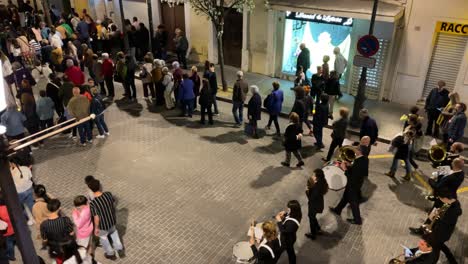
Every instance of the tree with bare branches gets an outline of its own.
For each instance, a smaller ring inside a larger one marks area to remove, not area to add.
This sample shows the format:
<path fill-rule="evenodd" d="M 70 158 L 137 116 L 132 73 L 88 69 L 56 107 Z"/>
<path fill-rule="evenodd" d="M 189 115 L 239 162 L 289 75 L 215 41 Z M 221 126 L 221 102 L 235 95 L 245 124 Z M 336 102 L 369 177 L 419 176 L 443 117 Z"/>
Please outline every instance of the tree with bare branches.
<path fill-rule="evenodd" d="M 220 67 L 223 90 L 226 91 L 227 89 L 227 84 L 225 79 L 224 68 L 224 55 L 223 42 L 224 22 L 225 18 L 231 12 L 238 12 L 242 13 L 244 10 L 251 11 L 255 7 L 254 0 L 188 0 L 197 15 L 203 15 L 207 17 L 212 23 L 215 29 L 216 33 L 217 42 L 218 50 L 218 59 Z"/>

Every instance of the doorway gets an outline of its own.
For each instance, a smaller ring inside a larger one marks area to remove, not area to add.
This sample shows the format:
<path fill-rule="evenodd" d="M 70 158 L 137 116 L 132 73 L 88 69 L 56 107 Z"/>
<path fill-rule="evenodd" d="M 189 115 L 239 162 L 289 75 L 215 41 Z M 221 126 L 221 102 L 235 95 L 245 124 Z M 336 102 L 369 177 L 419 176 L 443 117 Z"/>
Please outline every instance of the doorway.
<path fill-rule="evenodd" d="M 225 17 L 224 26 L 223 40 L 224 60 L 226 65 L 237 67 L 241 67 L 242 58 L 243 26 L 243 14 L 238 12 L 234 9 Z"/>
<path fill-rule="evenodd" d="M 175 32 L 174 34 L 176 28 L 180 28 L 185 34 L 185 20 L 184 5 L 182 4 L 171 7 L 168 3 L 161 3 L 161 18 L 162 24 L 164 24 L 168 33 L 168 50 L 174 52 L 175 52 L 175 45 L 173 39 L 175 36 Z"/>

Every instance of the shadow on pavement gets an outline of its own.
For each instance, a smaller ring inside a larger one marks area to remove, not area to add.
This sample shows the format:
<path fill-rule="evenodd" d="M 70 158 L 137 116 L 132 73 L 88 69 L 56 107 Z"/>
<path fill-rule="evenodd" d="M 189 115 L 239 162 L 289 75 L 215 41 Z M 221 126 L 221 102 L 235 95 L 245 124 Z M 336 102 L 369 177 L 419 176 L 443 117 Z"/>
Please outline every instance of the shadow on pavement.
<path fill-rule="evenodd" d="M 114 101 L 119 109 L 125 112 L 134 117 L 138 117 L 140 116 L 143 109 L 143 105 L 139 103 L 137 102 L 139 101 L 129 101 L 125 99 L 120 99 Z"/>
<path fill-rule="evenodd" d="M 362 191 L 362 194 L 364 198 L 369 199 L 371 198 L 377 188 L 377 185 L 371 182 L 367 176 L 364 180 Z"/>
<path fill-rule="evenodd" d="M 68 135 L 62 135 L 56 136 L 45 140 L 45 146 L 43 149 L 44 151 L 40 150 L 33 151 L 34 164 L 39 164 L 48 160 L 51 160 L 59 156 L 65 156 L 70 154 L 74 154 L 78 152 L 84 152 L 89 150 L 94 147 L 96 147 L 91 144 L 87 144 L 89 145 L 83 147 L 79 145 L 79 137 L 77 138 L 77 142 L 68 137 Z M 95 145 L 101 146 L 103 144 L 97 141 L 99 143 Z M 72 151 L 67 151 L 71 148 L 75 149 Z M 47 151 L 47 155 L 44 155 L 45 151 Z"/>
<path fill-rule="evenodd" d="M 118 219 L 116 227 L 122 240 L 125 235 L 127 230 L 128 220 L 129 211 L 128 208 L 121 208 L 116 210 L 117 218 Z M 121 242 L 125 245 L 123 242 L 123 241 Z"/>
<path fill-rule="evenodd" d="M 271 155 L 277 154 L 285 150 L 284 149 L 280 140 L 272 140 L 269 145 L 256 147 L 254 150 L 256 152 L 264 154 L 273 154 Z"/>
<path fill-rule="evenodd" d="M 314 156 L 315 154 L 319 152 L 323 152 L 323 151 L 318 149 L 313 145 L 306 145 L 301 148 L 301 154 L 304 160 L 305 159 Z"/>
<path fill-rule="evenodd" d="M 215 143 L 219 144 L 232 143 L 238 143 L 241 145 L 247 144 L 248 142 L 245 136 L 243 131 L 229 131 L 229 132 L 217 135 L 218 136 L 201 136 L 202 139 Z"/>
<path fill-rule="evenodd" d="M 263 170 L 257 179 L 250 183 L 251 187 L 255 188 L 256 189 L 267 187 L 272 185 L 282 180 L 282 178 L 289 174 L 291 171 L 291 169 L 286 167 L 277 167 L 269 166 Z"/>
<path fill-rule="evenodd" d="M 408 182 L 399 182 L 396 178 L 392 179 L 395 183 L 394 185 L 389 184 L 388 187 L 396 196 L 399 201 L 406 205 L 417 208 L 424 211 L 427 208 L 431 208 L 431 203 L 423 197 L 425 197 L 422 190 L 414 185 L 416 183 Z"/>

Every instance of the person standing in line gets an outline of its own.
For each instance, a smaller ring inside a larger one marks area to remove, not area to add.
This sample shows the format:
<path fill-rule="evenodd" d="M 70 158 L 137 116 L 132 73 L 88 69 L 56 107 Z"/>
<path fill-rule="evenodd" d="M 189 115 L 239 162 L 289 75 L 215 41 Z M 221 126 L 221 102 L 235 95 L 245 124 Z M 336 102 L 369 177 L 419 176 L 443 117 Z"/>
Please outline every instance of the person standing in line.
<path fill-rule="evenodd" d="M 201 84 L 201 80 L 199 75 L 198 74 L 198 69 L 196 66 L 192 66 L 191 70 L 190 81 L 191 79 L 194 85 L 193 88 L 194 95 L 195 97 L 193 101 L 193 110 L 196 111 L 197 107 L 197 97 L 199 96 Z"/>
<path fill-rule="evenodd" d="M 448 132 L 447 130 L 448 138 L 447 149 L 450 149 L 451 145 L 461 139 L 462 139 L 467 122 L 467 118 L 465 112 L 467 107 L 465 103 L 460 103 L 455 105 L 455 113 L 453 117 L 448 121 Z"/>
<path fill-rule="evenodd" d="M 324 173 L 322 169 L 315 169 L 313 175 L 308 179 L 307 184 L 306 195 L 308 199 L 308 212 L 310 229 L 310 233 L 306 233 L 305 236 L 311 240 L 315 240 L 317 235 L 321 235 L 322 233 L 321 228 L 318 222 L 316 215 L 323 212 L 324 208 L 324 196 L 328 191 L 328 184 L 325 178 Z"/>
<path fill-rule="evenodd" d="M 346 132 L 348 124 L 348 119 L 349 111 L 347 108 L 343 107 L 339 110 L 340 115 L 340 119 L 334 122 L 333 121 L 332 130 L 333 130 L 331 135 L 332 141 L 330 145 L 328 153 L 326 158 L 322 158 L 323 161 L 328 162 L 330 161 L 334 152 L 336 147 L 337 147 L 341 148 L 344 140 L 346 136 Z"/>
<path fill-rule="evenodd" d="M 167 67 L 163 67 L 162 71 L 163 75 L 162 85 L 164 88 L 164 99 L 167 111 L 175 108 L 174 101 L 172 94 L 174 89 L 174 79 L 172 74 Z"/>
<path fill-rule="evenodd" d="M 109 130 L 106 123 L 104 119 L 104 105 L 96 87 L 92 87 L 94 88 L 91 88 L 92 98 L 90 104 L 90 112 L 91 114 L 95 114 L 95 118 L 94 121 L 96 124 L 97 129 L 98 127 L 99 135 L 95 137 L 99 139 L 105 138 L 105 136 L 110 136 Z"/>
<path fill-rule="evenodd" d="M 333 119 L 334 103 L 337 96 L 341 95 L 339 79 L 338 75 L 336 71 L 331 71 L 330 74 L 329 79 L 326 81 L 325 92 L 329 97 L 329 116 L 328 116 L 332 121 Z"/>
<path fill-rule="evenodd" d="M 269 115 L 269 120 L 267 125 L 264 129 L 269 130 L 270 128 L 273 121 L 276 129 L 276 136 L 280 137 L 281 133 L 279 124 L 278 120 L 279 114 L 280 114 L 282 109 L 282 105 L 284 98 L 283 92 L 284 91 L 280 90 L 280 86 L 279 82 L 274 81 L 276 82 L 272 82 L 273 90 L 270 95 L 270 97 L 267 108 Z"/>
<path fill-rule="evenodd" d="M 183 79 L 179 89 L 179 95 L 178 102 L 179 100 L 182 107 L 182 111 L 181 116 L 187 116 L 191 118 L 192 117 L 193 107 L 193 101 L 195 98 L 195 96 L 193 91 L 194 87 L 193 89 L 194 84 L 190 78 L 189 80 L 188 74 L 184 73 L 183 75 Z"/>
<path fill-rule="evenodd" d="M 137 65 L 136 66 L 135 60 L 132 56 L 127 54 L 125 60 L 126 67 L 127 71 L 125 76 L 125 80 L 124 80 L 126 84 L 125 87 L 126 98 L 131 101 L 136 99 L 137 98 L 135 82 L 135 73 Z"/>
<path fill-rule="evenodd" d="M 48 194 L 44 185 L 39 184 L 34 186 L 34 199 L 35 197 L 34 204 L 32 209 L 32 213 L 38 231 L 40 232 L 40 227 L 41 223 L 47 219 L 48 219 L 50 212 L 47 208 L 47 204 L 50 202 L 51 198 Z M 38 238 L 40 238 L 40 235 L 38 235 Z"/>
<path fill-rule="evenodd" d="M 80 94 L 80 88 L 74 86 L 73 91 L 73 97 L 68 104 L 68 111 L 70 115 L 78 120 L 78 121 L 89 116 L 90 104 L 89 100 L 84 96 Z M 78 125 L 77 127 L 80 139 L 81 146 L 86 146 L 86 140 L 88 143 L 92 143 L 92 133 L 89 122 L 85 122 Z"/>
<path fill-rule="evenodd" d="M 136 28 L 137 43 L 137 58 L 140 62 L 144 56 L 149 50 L 149 41 L 150 35 L 149 30 L 145 27 L 144 23 L 139 22 L 139 28 Z"/>
<path fill-rule="evenodd" d="M 113 99 L 115 95 L 114 91 L 113 74 L 113 68 L 114 68 L 112 60 L 109 58 L 109 54 L 107 53 L 103 53 L 102 56 L 103 61 L 102 64 L 102 72 L 107 89 L 108 93 L 108 98 L 112 100 Z"/>
<path fill-rule="evenodd" d="M 310 52 L 308 48 L 306 47 L 305 43 L 301 43 L 299 47 L 301 51 L 300 52 L 297 59 L 296 72 L 296 76 L 298 76 L 300 67 L 302 67 L 305 77 L 306 80 L 307 78 L 307 71 L 309 70 L 310 66 Z"/>
<path fill-rule="evenodd" d="M 235 121 L 235 126 L 239 127 L 242 125 L 243 121 L 243 111 L 244 103 L 246 99 L 246 96 L 248 92 L 248 83 L 243 79 L 243 75 L 244 75 L 242 71 L 238 71 L 237 74 L 237 79 L 233 87 L 232 104 L 233 104 L 232 109 L 233 116 Z"/>
<path fill-rule="evenodd" d="M 183 32 L 180 28 L 176 28 L 175 31 L 175 36 L 174 40 L 177 57 L 178 62 L 180 62 L 181 66 L 183 69 L 187 69 L 187 63 L 186 61 L 187 51 L 189 47 L 189 44 L 187 39 Z"/>
<path fill-rule="evenodd" d="M 164 25 L 160 24 L 157 28 L 155 35 L 155 53 L 156 57 L 160 59 L 165 60 L 167 59 L 167 51 L 168 33 Z"/>
<path fill-rule="evenodd" d="M 349 203 L 352 210 L 353 218 L 346 219 L 349 223 L 357 225 L 362 225 L 362 221 L 360 213 L 359 204 L 359 196 L 360 190 L 364 180 L 364 176 L 362 175 L 362 171 L 366 171 L 368 168 L 369 161 L 367 157 L 363 156 L 360 148 L 355 148 L 356 157 L 352 164 L 351 164 L 346 161 L 342 162 L 342 169 L 345 170 L 345 174 L 347 178 L 346 186 L 342 198 L 336 207 L 330 207 L 330 211 L 336 215 L 340 216 L 342 211 L 348 203 Z"/>
<path fill-rule="evenodd" d="M 288 167 L 290 166 L 291 154 L 292 152 L 298 161 L 296 167 L 302 167 L 304 164 L 300 153 L 302 136 L 303 131 L 299 121 L 299 117 L 296 112 L 292 112 L 289 117 L 290 122 L 285 131 L 284 136 L 284 145 L 286 153 L 286 157 L 285 161 L 280 163 L 284 166 Z"/>
<path fill-rule="evenodd" d="M 283 211 L 278 213 L 275 218 L 277 222 L 278 227 L 280 234 L 281 244 L 286 250 L 288 254 L 289 264 L 296 264 L 296 255 L 294 249 L 294 244 L 296 241 L 297 237 L 296 233 L 299 228 L 302 216 L 301 206 L 297 200 L 292 200 L 287 203 L 288 212 Z"/>
<path fill-rule="evenodd" d="M 211 93 L 209 81 L 205 78 L 203 78 L 202 81 L 202 88 L 200 92 L 199 102 L 201 110 L 200 115 L 201 113 L 201 118 L 200 122 L 203 126 L 205 123 L 205 113 L 207 113 L 208 114 L 209 124 L 213 126 L 213 115 L 211 105 L 213 101 L 212 93 Z"/>
<path fill-rule="evenodd" d="M 46 96 L 46 91 L 44 90 L 39 91 L 40 98 L 38 98 L 36 106 L 36 110 L 40 120 L 40 130 L 44 130 L 45 129 L 53 126 L 54 124 L 53 120 L 54 114 L 54 110 L 55 106 L 54 103 L 51 98 L 47 97 Z"/>
<path fill-rule="evenodd" d="M 446 83 L 442 80 L 438 82 L 438 87 L 431 90 L 430 94 L 426 97 L 425 106 L 425 110 L 428 117 L 428 121 L 426 131 L 426 135 L 435 137 L 436 139 L 439 135 L 439 127 L 436 122 L 441 112 L 442 108 L 444 108 L 450 100 L 448 96 L 449 92 L 445 87 Z"/>
<path fill-rule="evenodd" d="M 73 223 L 70 218 L 60 213 L 61 202 L 57 199 L 51 199 L 47 205 L 47 208 L 50 212 L 48 219 L 43 222 L 40 227 L 40 232 L 43 243 L 49 247 L 49 256 L 54 259 L 61 261 L 63 256 L 61 246 L 65 244 L 73 242 L 74 231 L 74 227 Z"/>
<path fill-rule="evenodd" d="M 259 94 L 259 90 L 258 86 L 254 85 L 253 85 L 249 88 L 251 88 L 252 96 L 249 101 L 248 104 L 248 114 L 249 124 L 251 125 L 252 129 L 252 137 L 255 138 L 259 138 L 257 129 L 258 127 L 258 121 L 261 120 L 261 97 Z"/>
<path fill-rule="evenodd" d="M 172 73 L 174 80 L 174 85 L 173 90 L 175 99 L 177 99 L 179 98 L 178 94 L 179 90 L 179 87 L 182 82 L 183 71 L 180 67 L 180 63 L 176 61 L 175 60 L 172 64 L 173 71 Z M 155 77 L 152 78 L 155 79 Z"/>
<path fill-rule="evenodd" d="M 369 136 L 370 138 L 369 153 L 371 152 L 371 147 L 372 145 L 376 146 L 377 145 L 378 133 L 378 128 L 377 124 L 375 120 L 369 116 L 369 114 L 368 110 L 364 108 L 360 110 L 359 115 L 360 118 L 362 123 L 361 124 L 360 132 L 359 134 L 359 138 L 363 138 L 365 136 Z"/>
<path fill-rule="evenodd" d="M 76 241 L 78 245 L 83 247 L 88 248 L 93 231 L 93 226 L 91 220 L 91 214 L 87 199 L 84 195 L 80 195 L 74 198 L 74 204 L 75 207 L 72 211 L 72 215 L 76 228 Z"/>
<path fill-rule="evenodd" d="M 165 104 L 164 99 L 164 88 L 162 84 L 163 77 L 163 73 L 162 70 L 165 64 L 164 60 L 154 59 L 153 64 L 153 69 L 151 73 L 152 77 L 153 85 L 154 83 L 156 97 L 154 99 L 153 97 L 153 102 L 157 105 L 163 105 Z M 182 74 L 184 72 L 180 71 L 181 75 Z"/>
<path fill-rule="evenodd" d="M 152 74 L 153 66 L 151 58 L 147 55 L 145 55 L 144 58 L 144 63 L 145 64 L 141 65 L 140 78 L 142 82 L 143 86 L 143 89 L 144 99 L 147 100 L 149 95 L 150 91 L 152 98 L 156 98 L 156 96 L 153 82 L 152 78 Z M 148 91 L 149 88 L 149 92 Z"/>
<path fill-rule="evenodd" d="M 204 77 L 208 79 L 210 86 L 210 91 L 211 89 L 213 99 L 214 115 L 219 115 L 216 97 L 218 88 L 217 79 L 215 69 L 215 65 L 212 63 L 210 63 L 209 66 L 209 71 L 205 73 L 205 75 Z"/>
<path fill-rule="evenodd" d="M 278 261 L 282 252 L 282 246 L 280 241 L 278 235 L 277 225 L 272 221 L 267 221 L 262 223 L 263 239 L 258 248 L 257 248 L 255 244 L 255 235 L 254 226 L 252 223 L 250 230 L 251 235 L 249 241 L 254 256 L 257 260 L 257 264 L 276 264 Z"/>
<path fill-rule="evenodd" d="M 116 228 L 116 219 L 115 200 L 110 192 L 102 192 L 100 182 L 97 180 L 92 180 L 88 185 L 95 197 L 90 204 L 90 210 L 94 221 L 95 235 L 100 238 L 100 242 L 105 252 L 104 256 L 108 259 L 116 260 L 115 250 L 121 259 L 125 257 L 125 252 L 122 244 L 120 240 L 119 234 Z M 112 240 L 112 247 L 109 241 L 109 235 Z"/>
<path fill-rule="evenodd" d="M 15 254 L 15 249 L 14 249 L 16 242 L 15 233 L 7 208 L 5 201 L 3 197 L 3 194 L 0 194 L 0 220 L 6 223 L 7 225 L 6 231 L 2 234 L 0 234 L 4 237 L 6 245 L 6 254 L 8 259 L 6 262 L 7 264 L 9 259 L 10 262 L 11 261 L 16 261 Z"/>
<path fill-rule="evenodd" d="M 313 128 L 313 133 L 316 140 L 317 141 L 313 144 L 319 149 L 321 149 L 325 147 L 322 140 L 323 138 L 323 129 L 328 123 L 328 111 L 329 107 L 328 104 L 328 100 L 329 96 L 325 94 L 322 94 L 319 102 L 317 100 L 315 112 L 313 116 L 313 122 L 312 120 Z"/>

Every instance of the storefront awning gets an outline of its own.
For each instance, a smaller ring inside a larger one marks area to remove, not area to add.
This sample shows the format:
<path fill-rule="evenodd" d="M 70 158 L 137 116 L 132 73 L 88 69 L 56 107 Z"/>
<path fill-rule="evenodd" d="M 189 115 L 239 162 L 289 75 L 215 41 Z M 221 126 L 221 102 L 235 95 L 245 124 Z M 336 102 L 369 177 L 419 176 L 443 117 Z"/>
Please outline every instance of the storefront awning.
<path fill-rule="evenodd" d="M 303 13 L 329 15 L 332 16 L 349 17 L 359 19 L 365 19 L 370 20 L 373 7 L 373 0 L 268 0 L 268 5 L 273 9 L 284 11 L 303 12 Z M 400 2 L 402 1 L 390 0 L 380 0 L 378 5 L 377 20 L 380 21 L 393 22 L 399 19 L 404 14 L 404 7 Z"/>

